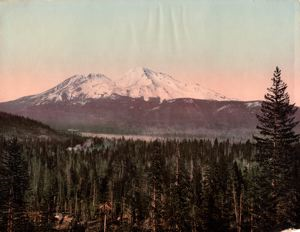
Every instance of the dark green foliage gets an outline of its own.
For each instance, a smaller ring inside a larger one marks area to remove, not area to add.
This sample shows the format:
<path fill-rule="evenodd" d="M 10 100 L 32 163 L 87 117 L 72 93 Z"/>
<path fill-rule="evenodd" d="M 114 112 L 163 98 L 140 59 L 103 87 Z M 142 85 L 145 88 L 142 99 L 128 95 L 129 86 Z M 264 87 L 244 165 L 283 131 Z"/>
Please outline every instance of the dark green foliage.
<path fill-rule="evenodd" d="M 162 226 L 163 228 L 162 221 L 164 214 L 163 199 L 162 199 L 164 191 L 163 186 L 163 180 L 165 167 L 164 166 L 164 162 L 165 164 L 164 158 L 160 152 L 160 147 L 158 142 L 153 143 L 153 154 L 151 154 L 151 160 L 150 167 L 148 172 L 150 183 L 150 200 L 151 198 L 150 207 L 150 212 L 151 222 L 153 226 L 155 231 L 162 231 Z"/>
<path fill-rule="evenodd" d="M 281 79 L 281 70 L 276 66 L 272 80 L 273 84 L 268 90 L 265 99 L 262 103 L 261 114 L 257 116 L 259 121 L 257 128 L 259 131 L 259 136 L 254 137 L 257 143 L 257 159 L 260 165 L 261 170 L 259 182 L 260 186 L 260 196 L 264 198 L 264 204 L 261 208 L 264 222 L 262 223 L 267 230 L 275 229 L 274 224 L 279 228 L 292 227 L 297 224 L 296 213 L 296 207 L 299 203 L 299 197 L 297 191 L 297 161 L 297 154 L 294 149 L 296 143 L 299 139 L 299 135 L 294 132 L 294 128 L 299 123 L 295 121 L 295 116 L 296 108 L 294 104 L 290 104 L 288 92 L 286 92 L 287 86 Z"/>
<path fill-rule="evenodd" d="M 14 138 L 12 137 L 18 136 L 19 138 L 24 137 L 37 137 L 37 135 L 40 135 L 49 136 L 53 138 L 62 139 L 65 137 L 61 135 L 60 135 L 54 130 L 47 125 L 46 125 L 42 123 L 22 116 L 19 116 L 3 112 L 0 111 L 0 135 L 7 137 Z"/>
<path fill-rule="evenodd" d="M 30 229 L 27 216 L 26 210 L 25 193 L 28 189 L 29 181 L 27 165 L 22 154 L 22 147 L 18 144 L 17 139 L 13 139 L 5 142 L 1 151 L 0 175 L 1 185 L 0 189 L 1 225 L 1 230 L 14 231 L 27 231 Z"/>
<path fill-rule="evenodd" d="M 191 177 L 186 167 L 186 161 L 180 153 L 178 147 L 175 154 L 176 159 L 175 164 L 175 175 L 170 186 L 168 194 L 170 197 L 168 198 L 166 203 L 167 207 L 167 217 L 166 219 L 172 231 L 191 231 L 194 224 L 192 218 L 193 211 L 192 198 L 193 195 L 192 190 Z"/>
<path fill-rule="evenodd" d="M 149 142 L 141 141 L 123 140 L 93 139 L 91 147 L 80 150 L 68 149 L 70 143 L 66 141 L 23 140 L 19 142 L 20 150 L 28 165 L 30 189 L 25 196 L 27 202 L 26 211 L 39 216 L 37 220 L 30 216 L 35 231 L 49 231 L 60 224 L 54 218 L 56 212 L 66 215 L 73 220 L 68 229 L 78 230 L 88 228 L 92 231 L 103 231 L 105 215 L 107 231 L 173 231 L 237 231 L 238 225 L 244 231 L 259 231 L 267 225 L 261 218 L 266 203 L 265 192 L 258 183 L 261 174 L 259 166 L 253 160 L 255 156 L 255 146 L 249 142 L 243 143 L 230 143 L 229 141 L 189 140 L 178 141 L 170 140 Z M 8 143 L 6 139 L 0 138 L 0 153 L 3 154 Z M 241 209 L 241 221 L 237 224 L 235 212 L 235 204 Z M 241 204 L 234 200 L 234 192 L 237 200 L 241 198 Z M 5 179 L 8 175 L 3 173 L 1 177 Z M 66 225 L 66 221 L 61 220 L 61 225 Z M 1 161 L 6 161 L 1 154 Z M 300 147 L 294 148 L 299 152 Z M 297 174 L 299 179 L 299 165 Z"/>

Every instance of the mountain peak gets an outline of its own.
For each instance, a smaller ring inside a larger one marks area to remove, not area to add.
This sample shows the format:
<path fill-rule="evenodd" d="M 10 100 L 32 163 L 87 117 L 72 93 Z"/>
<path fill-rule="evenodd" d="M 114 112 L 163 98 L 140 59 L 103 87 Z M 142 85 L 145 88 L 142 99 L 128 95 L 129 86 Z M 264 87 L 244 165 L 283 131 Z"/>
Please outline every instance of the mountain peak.
<path fill-rule="evenodd" d="M 91 79 L 92 78 L 101 78 L 110 79 L 103 74 L 99 73 L 89 73 L 87 76 L 87 78 Z"/>
<path fill-rule="evenodd" d="M 113 81 L 101 73 L 89 73 L 87 76 L 83 75 L 75 75 L 67 79 L 53 88 L 37 95 L 31 96 L 30 97 L 31 104 L 38 105 L 53 102 L 63 102 L 70 101 L 73 103 L 85 104 L 90 99 L 97 99 L 105 97 L 112 97 L 116 95 L 126 96 L 134 98 L 139 98 L 141 97 L 147 100 L 151 98 L 160 98 L 161 101 L 179 98 L 188 98 L 214 100 L 230 100 L 220 94 L 208 89 L 204 88 L 198 84 L 188 84 L 177 80 L 167 74 L 156 72 L 146 67 L 137 67 L 126 72 L 124 76 L 116 82 Z"/>
<path fill-rule="evenodd" d="M 137 76 L 141 77 L 143 76 L 148 77 L 152 77 L 150 76 L 154 74 L 157 73 L 149 68 L 143 67 L 136 67 L 132 69 L 131 69 L 125 73 L 125 76 Z"/>
<path fill-rule="evenodd" d="M 33 100 L 33 103 L 37 105 L 43 104 L 48 102 L 73 101 L 84 104 L 88 99 L 95 99 L 107 96 L 110 96 L 115 88 L 115 83 L 103 74 L 97 74 L 91 73 L 86 76 L 82 75 L 75 75 L 67 79 L 53 88 L 40 94 L 31 97 L 31 100 Z"/>
<path fill-rule="evenodd" d="M 189 84 L 179 81 L 175 79 L 171 76 L 167 74 L 159 72 L 152 71 L 151 69 L 143 67 L 137 67 L 130 70 L 119 80 L 118 84 L 122 87 L 123 91 L 122 95 L 126 95 L 135 98 L 142 97 L 146 100 L 150 98 L 159 98 L 162 100 L 166 100 L 180 98 L 193 98 L 198 99 L 221 100 L 226 100 L 227 98 L 218 93 L 202 87 L 198 84 Z"/>
<path fill-rule="evenodd" d="M 65 82 L 69 82 L 69 83 L 77 81 L 86 81 L 96 79 L 106 79 L 111 80 L 103 74 L 99 73 L 90 73 L 86 76 L 81 74 L 77 74 L 72 76 L 64 81 L 63 83 Z"/>

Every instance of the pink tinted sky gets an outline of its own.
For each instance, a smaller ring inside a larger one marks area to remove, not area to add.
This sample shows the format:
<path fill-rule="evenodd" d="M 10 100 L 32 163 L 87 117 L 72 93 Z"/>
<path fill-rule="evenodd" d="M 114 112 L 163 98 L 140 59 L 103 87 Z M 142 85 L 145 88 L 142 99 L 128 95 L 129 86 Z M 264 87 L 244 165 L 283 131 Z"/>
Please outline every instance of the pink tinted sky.
<path fill-rule="evenodd" d="M 229 97 L 244 100 L 262 99 L 266 89 L 271 84 L 270 80 L 276 64 L 282 69 L 284 79 L 288 84 L 292 100 L 300 106 L 300 69 L 299 50 L 300 32 L 299 1 L 289 0 L 268 1 L 236 0 L 222 2 L 215 0 L 204 1 L 188 0 L 155 0 L 151 1 L 139 0 L 123 1 L 119 0 L 79 1 L 33 1 L 0 2 L 0 101 L 12 100 L 25 95 L 35 94 L 48 89 L 74 74 L 102 73 L 117 81 L 128 69 L 138 66 L 143 66 L 172 75 L 176 79 L 187 82 L 197 82 Z"/>

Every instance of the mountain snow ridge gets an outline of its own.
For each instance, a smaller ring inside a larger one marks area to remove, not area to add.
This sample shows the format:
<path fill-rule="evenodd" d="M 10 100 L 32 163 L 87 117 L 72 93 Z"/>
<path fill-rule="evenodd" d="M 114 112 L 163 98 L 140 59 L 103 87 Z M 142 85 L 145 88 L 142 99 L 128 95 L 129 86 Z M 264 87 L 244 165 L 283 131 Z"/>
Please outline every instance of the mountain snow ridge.
<path fill-rule="evenodd" d="M 88 74 L 88 76 L 79 75 L 75 75 L 67 79 L 53 88 L 39 94 L 30 97 L 34 104 L 38 105 L 50 102 L 67 101 L 75 101 L 81 103 L 85 103 L 87 99 L 92 99 L 110 96 L 113 92 L 116 87 L 115 83 L 103 74 Z"/>
<path fill-rule="evenodd" d="M 142 97 L 146 100 L 153 98 L 160 98 L 160 100 L 168 100 L 180 98 L 188 98 L 212 100 L 232 100 L 216 92 L 205 88 L 197 84 L 188 84 L 175 79 L 169 75 L 160 72 L 156 72 L 148 68 L 138 67 L 127 71 L 116 83 L 106 76 L 102 74 L 74 75 L 56 86 L 39 94 L 19 99 L 20 100 L 25 101 L 29 100 L 33 105 L 39 105 L 51 102 L 71 101 L 75 103 L 85 104 L 90 99 L 97 99 L 107 97 L 113 98 L 117 95 L 138 98 Z"/>

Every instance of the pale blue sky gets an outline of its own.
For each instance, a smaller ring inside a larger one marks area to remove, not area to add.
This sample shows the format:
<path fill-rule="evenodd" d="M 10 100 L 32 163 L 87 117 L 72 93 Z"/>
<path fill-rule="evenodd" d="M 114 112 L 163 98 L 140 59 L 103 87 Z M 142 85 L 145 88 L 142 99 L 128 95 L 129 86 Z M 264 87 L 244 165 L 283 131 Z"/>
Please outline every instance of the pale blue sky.
<path fill-rule="evenodd" d="M 282 67 L 284 76 L 290 87 L 290 93 L 300 105 L 300 95 L 297 96 L 295 87 L 299 78 L 299 45 L 300 38 L 299 1 L 295 0 L 152 0 L 58 0 L 47 1 L 38 0 L 34 1 L 0 1 L 0 101 L 36 93 L 49 88 L 73 74 L 103 73 L 115 80 L 129 69 L 138 66 L 144 66 L 170 74 L 179 80 L 194 81 L 231 97 L 243 99 L 261 99 L 270 82 L 270 78 L 276 65 Z"/>

